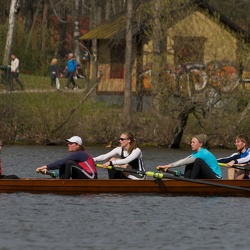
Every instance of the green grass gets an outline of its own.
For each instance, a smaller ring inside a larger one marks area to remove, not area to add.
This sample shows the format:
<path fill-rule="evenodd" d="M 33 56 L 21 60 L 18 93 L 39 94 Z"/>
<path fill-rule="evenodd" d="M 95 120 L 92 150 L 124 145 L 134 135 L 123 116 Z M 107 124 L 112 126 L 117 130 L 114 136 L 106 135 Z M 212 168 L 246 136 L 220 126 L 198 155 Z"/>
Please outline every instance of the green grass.
<path fill-rule="evenodd" d="M 31 89 L 37 89 L 42 90 L 51 89 L 50 78 L 50 77 L 37 76 L 33 75 L 24 74 L 20 74 L 19 77 L 20 81 L 23 83 L 24 87 L 26 90 Z M 82 89 L 84 89 L 86 84 L 87 83 L 85 79 L 79 79 L 75 80 L 76 84 Z M 59 78 L 61 86 L 61 89 L 64 89 L 66 85 L 67 79 L 68 78 Z M 2 81 L 1 79 L 0 90 L 6 90 L 6 88 Z M 15 84 L 15 89 L 19 90 L 19 86 Z M 72 87 L 72 84 L 69 86 Z M 91 86 L 91 82 L 89 85 Z"/>

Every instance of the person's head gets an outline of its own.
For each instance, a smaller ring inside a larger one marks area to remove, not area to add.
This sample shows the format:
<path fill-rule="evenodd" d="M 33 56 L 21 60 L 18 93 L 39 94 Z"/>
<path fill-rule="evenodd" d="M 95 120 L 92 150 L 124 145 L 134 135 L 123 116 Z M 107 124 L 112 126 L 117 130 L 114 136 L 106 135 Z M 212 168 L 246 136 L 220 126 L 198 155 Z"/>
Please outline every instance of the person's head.
<path fill-rule="evenodd" d="M 249 140 L 247 136 L 245 135 L 239 134 L 241 135 L 237 135 L 235 139 L 235 144 L 237 151 L 240 151 L 238 152 L 242 151 L 244 152 L 249 146 Z"/>
<path fill-rule="evenodd" d="M 119 140 L 121 147 L 122 147 L 128 151 L 128 153 L 131 153 L 136 147 L 137 149 L 137 144 L 136 140 L 133 135 L 133 134 L 129 132 L 126 132 L 122 133 L 119 139 Z"/>
<path fill-rule="evenodd" d="M 1 152 L 3 145 L 3 143 L 1 139 L 0 141 L 0 152 Z"/>
<path fill-rule="evenodd" d="M 193 151 L 198 151 L 200 148 L 205 146 L 207 142 L 207 135 L 205 134 L 200 134 L 193 136 L 193 137 L 191 141 L 191 147 Z"/>
<path fill-rule="evenodd" d="M 69 59 L 72 59 L 73 57 L 73 53 L 69 53 L 68 56 Z"/>
<path fill-rule="evenodd" d="M 56 65 L 57 63 L 57 59 L 55 58 L 53 58 L 51 62 L 51 65 Z"/>
<path fill-rule="evenodd" d="M 83 139 L 82 141 L 81 137 L 77 136 L 74 136 L 68 139 L 66 139 L 68 147 L 68 149 L 70 152 L 74 152 L 80 150 L 80 149 L 84 149 L 83 143 Z"/>
<path fill-rule="evenodd" d="M 11 53 L 11 59 L 15 59 L 16 58 L 16 54 L 15 53 Z"/>

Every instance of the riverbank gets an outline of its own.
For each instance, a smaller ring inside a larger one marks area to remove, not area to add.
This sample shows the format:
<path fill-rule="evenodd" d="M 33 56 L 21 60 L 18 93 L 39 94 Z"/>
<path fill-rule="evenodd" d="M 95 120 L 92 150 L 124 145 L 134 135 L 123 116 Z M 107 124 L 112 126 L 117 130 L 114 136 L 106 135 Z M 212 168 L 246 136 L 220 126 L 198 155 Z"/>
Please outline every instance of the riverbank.
<path fill-rule="evenodd" d="M 172 141 L 174 132 L 178 129 L 178 120 L 175 113 L 165 113 L 162 115 L 154 109 L 150 108 L 143 112 L 137 112 L 133 111 L 131 115 L 131 121 L 128 125 L 127 118 L 123 113 L 123 103 L 117 104 L 112 96 L 103 98 L 96 93 L 95 82 L 85 82 L 85 80 L 79 80 L 78 84 L 81 88 L 76 90 L 70 89 L 64 89 L 67 79 L 62 78 L 60 91 L 50 87 L 50 83 L 49 78 L 24 75 L 19 76 L 24 83 L 25 89 L 23 92 L 17 88 L 13 91 L 6 91 L 0 83 L 0 92 L 1 96 L 0 101 L 0 124 L 1 128 L 0 133 L 0 137 L 5 143 L 10 144 L 51 145 L 61 145 L 65 142 L 65 138 L 69 138 L 73 135 L 78 135 L 85 139 L 85 145 L 91 145 L 112 146 L 116 144 L 121 133 L 129 130 L 134 134 L 140 147 L 147 147 L 168 148 Z M 235 135 L 232 131 L 230 124 L 226 124 L 221 118 L 214 121 L 208 118 L 201 119 L 202 125 L 193 114 L 189 114 L 189 119 L 182 137 L 180 147 L 183 148 L 189 148 L 190 139 L 194 134 L 201 133 L 207 133 L 209 137 L 209 146 L 212 148 L 232 148 Z M 239 128 L 236 133 L 240 133 Z M 119 98 L 115 95 L 115 99 Z"/>

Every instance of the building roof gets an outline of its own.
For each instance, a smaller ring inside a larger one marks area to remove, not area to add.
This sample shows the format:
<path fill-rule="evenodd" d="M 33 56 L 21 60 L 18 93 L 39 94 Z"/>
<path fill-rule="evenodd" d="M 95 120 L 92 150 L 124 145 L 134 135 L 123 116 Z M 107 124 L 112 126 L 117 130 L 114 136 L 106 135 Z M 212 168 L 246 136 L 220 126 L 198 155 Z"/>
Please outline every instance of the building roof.
<path fill-rule="evenodd" d="M 104 23 L 95 28 L 87 33 L 81 37 L 80 36 L 80 40 L 97 39 L 110 39 L 115 37 L 116 35 L 117 37 L 117 33 L 124 32 L 126 29 L 126 16 L 124 15 L 122 15 L 112 20 Z"/>
<path fill-rule="evenodd" d="M 250 39 L 250 33 L 245 30 L 241 28 L 235 23 L 230 20 L 230 19 L 223 15 L 217 10 L 212 6 L 203 0 L 195 0 L 195 3 L 200 7 L 205 10 L 210 14 L 213 16 L 218 16 L 221 23 L 222 23 L 227 26 L 232 30 L 235 32 L 240 33 L 244 36 L 244 37 L 248 42 Z"/>
<path fill-rule="evenodd" d="M 98 26 L 81 37 L 80 36 L 80 40 L 100 39 L 112 39 L 117 38 L 121 39 L 124 38 L 125 40 L 126 28 L 126 24 L 127 18 L 126 14 L 124 14 L 119 16 L 112 20 L 103 23 Z M 132 31 L 133 35 L 138 32 L 139 28 L 137 24 L 135 23 L 134 22 L 132 29 Z"/>
<path fill-rule="evenodd" d="M 92 30 L 91 30 L 81 37 L 80 36 L 80 40 L 103 39 L 125 39 L 126 31 L 126 13 L 125 13 L 113 19 L 105 22 Z M 194 3 L 201 8 L 205 10 L 210 14 L 214 16 L 219 16 L 219 18 L 220 22 L 224 24 L 234 31 L 234 32 L 241 33 L 246 40 L 249 41 L 250 39 L 250 34 L 246 31 L 242 29 L 234 23 L 229 19 L 224 16 L 219 14 L 220 13 L 203 0 L 194 0 L 196 1 L 191 1 L 190 4 Z M 138 27 L 138 23 L 135 22 L 133 25 L 133 35 L 137 33 L 140 29 L 140 27 Z"/>

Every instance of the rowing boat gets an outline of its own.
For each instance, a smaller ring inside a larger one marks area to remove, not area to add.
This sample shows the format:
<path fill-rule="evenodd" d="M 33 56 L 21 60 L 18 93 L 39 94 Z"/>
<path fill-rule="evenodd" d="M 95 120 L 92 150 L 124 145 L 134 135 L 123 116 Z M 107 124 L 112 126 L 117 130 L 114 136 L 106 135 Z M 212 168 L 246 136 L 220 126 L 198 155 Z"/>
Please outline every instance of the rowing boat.
<path fill-rule="evenodd" d="M 146 193 L 178 195 L 187 195 L 210 196 L 250 196 L 250 180 L 207 180 L 203 183 L 195 182 L 188 182 L 184 180 L 162 179 L 131 180 L 127 179 L 116 179 L 112 180 L 108 179 L 102 179 L 92 180 L 88 179 L 84 180 L 76 180 L 68 179 L 70 180 L 41 178 L 25 178 L 21 179 L 0 179 L 0 193 L 14 193 L 18 192 L 35 193 L 67 194 L 71 195 L 80 194 L 123 193 L 129 194 L 130 193 Z M 215 186 L 220 185 L 222 186 Z"/>

